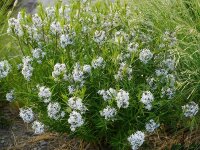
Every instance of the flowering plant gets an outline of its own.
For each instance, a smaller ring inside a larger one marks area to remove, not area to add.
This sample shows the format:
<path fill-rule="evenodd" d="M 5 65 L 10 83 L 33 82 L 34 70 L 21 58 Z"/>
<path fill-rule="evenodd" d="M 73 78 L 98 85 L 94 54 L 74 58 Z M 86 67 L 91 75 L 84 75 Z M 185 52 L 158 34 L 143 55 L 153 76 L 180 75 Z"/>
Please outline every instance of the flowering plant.
<path fill-rule="evenodd" d="M 49 7 L 45 9 L 39 5 L 38 13 L 33 15 L 28 15 L 24 12 L 20 12 L 17 18 L 10 18 L 8 31 L 19 43 L 19 48 L 22 54 L 14 62 L 18 64 L 13 67 L 12 79 L 13 81 L 11 90 L 6 96 L 9 101 L 13 101 L 15 97 L 22 105 L 20 111 L 20 115 L 25 123 L 31 123 L 36 135 L 40 134 L 47 129 L 62 132 L 69 132 L 86 140 L 95 141 L 104 139 L 117 149 L 128 149 L 131 145 L 132 149 L 137 149 L 142 145 L 145 140 L 145 135 L 154 132 L 160 125 L 168 122 L 165 118 L 181 108 L 174 108 L 173 102 L 175 97 L 176 85 L 176 56 L 173 52 L 177 45 L 176 32 L 166 31 L 159 32 L 150 24 L 141 18 L 141 20 L 135 20 L 136 14 L 132 9 L 131 5 L 107 2 L 84 2 L 78 1 L 65 6 L 59 3 L 54 7 Z M 0 67 L 0 77 L 7 75 L 10 70 L 8 64 L 4 61 Z M 196 112 L 189 110 L 190 104 L 183 107 L 184 111 L 187 116 L 194 116 L 198 111 L 198 105 L 195 105 Z M 172 113 L 168 113 L 171 108 Z"/>

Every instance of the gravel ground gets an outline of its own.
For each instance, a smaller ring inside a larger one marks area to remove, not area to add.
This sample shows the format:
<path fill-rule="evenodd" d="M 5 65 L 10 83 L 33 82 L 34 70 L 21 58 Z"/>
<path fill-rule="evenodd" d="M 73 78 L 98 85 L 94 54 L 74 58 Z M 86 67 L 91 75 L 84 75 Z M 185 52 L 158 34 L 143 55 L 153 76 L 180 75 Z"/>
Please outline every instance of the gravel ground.
<path fill-rule="evenodd" d="M 19 7 L 22 8 L 26 8 L 27 10 L 27 12 L 31 13 L 35 13 L 36 10 L 35 9 L 37 5 L 38 2 L 41 2 L 45 7 L 49 6 L 53 6 L 55 2 L 55 0 L 19 0 Z M 63 0 L 61 1 L 65 4 L 68 4 L 69 2 L 69 0 Z M 116 0 L 110 0 L 113 2 Z"/>
<path fill-rule="evenodd" d="M 53 6 L 54 4 L 54 0 L 19 0 L 19 6 L 18 4 L 19 8 L 26 8 L 28 13 L 34 13 L 36 12 L 35 8 L 36 8 L 38 2 L 41 2 L 45 7 L 49 6 Z M 68 0 L 63 0 L 63 3 L 67 4 L 68 2 Z"/>

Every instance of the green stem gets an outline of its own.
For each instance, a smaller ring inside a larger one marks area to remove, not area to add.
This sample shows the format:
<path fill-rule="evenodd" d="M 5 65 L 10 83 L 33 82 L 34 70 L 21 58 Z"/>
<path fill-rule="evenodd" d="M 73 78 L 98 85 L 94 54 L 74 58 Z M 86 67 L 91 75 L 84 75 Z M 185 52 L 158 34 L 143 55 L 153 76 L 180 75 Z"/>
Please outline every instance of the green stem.
<path fill-rule="evenodd" d="M 19 37 L 17 35 L 17 39 L 19 43 L 20 49 L 23 55 L 24 57 L 25 55 L 25 54 L 22 47 Z"/>

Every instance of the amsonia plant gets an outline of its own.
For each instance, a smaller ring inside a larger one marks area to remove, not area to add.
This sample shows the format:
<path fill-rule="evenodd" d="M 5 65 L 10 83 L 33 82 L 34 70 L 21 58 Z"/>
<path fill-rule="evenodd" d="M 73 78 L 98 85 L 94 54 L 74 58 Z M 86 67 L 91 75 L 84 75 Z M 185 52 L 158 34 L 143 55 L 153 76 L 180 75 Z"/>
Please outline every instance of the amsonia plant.
<path fill-rule="evenodd" d="M 40 134 L 48 130 L 52 130 L 60 132 L 67 132 L 86 140 L 94 142 L 103 140 L 110 144 L 114 149 L 129 149 L 130 147 L 134 150 L 139 148 L 145 140 L 145 136 L 154 132 L 160 125 L 169 123 L 169 117 L 176 118 L 178 122 L 183 113 L 180 105 L 176 105 L 175 96 L 176 98 L 176 56 L 172 51 L 177 48 L 178 42 L 176 35 L 176 29 L 171 30 L 167 29 L 163 31 L 156 29 L 152 23 L 146 20 L 134 9 L 130 2 L 119 2 L 99 1 L 95 2 L 85 1 L 76 1 L 66 5 L 59 3 L 54 7 L 43 8 L 39 6 L 37 14 L 29 15 L 22 11 L 19 13 L 17 18 L 10 18 L 8 32 L 19 45 L 18 51 L 20 55 L 10 61 L 12 68 L 11 72 L 7 61 L 0 62 L 0 77 L 4 77 L 9 72 L 8 79 L 13 81 L 9 83 L 11 88 L 6 95 L 8 101 L 18 101 L 20 105 L 20 117 L 27 123 L 31 123 L 36 135 Z M 183 106 L 185 117 L 193 117 L 198 111 L 198 105 L 194 102 Z"/>

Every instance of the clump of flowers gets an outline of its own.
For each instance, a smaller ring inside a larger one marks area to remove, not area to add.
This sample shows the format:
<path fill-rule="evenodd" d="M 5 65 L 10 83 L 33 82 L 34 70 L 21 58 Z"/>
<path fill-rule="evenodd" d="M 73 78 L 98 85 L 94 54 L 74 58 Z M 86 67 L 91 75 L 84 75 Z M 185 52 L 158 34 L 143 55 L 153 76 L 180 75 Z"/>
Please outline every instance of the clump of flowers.
<path fill-rule="evenodd" d="M 81 68 L 79 64 L 77 62 L 75 65 L 72 73 L 73 79 L 75 82 L 79 82 L 83 81 L 84 77 L 84 73 Z"/>
<path fill-rule="evenodd" d="M 1 61 L 0 64 L 0 79 L 3 78 L 5 78 L 9 73 L 11 69 L 11 67 L 7 60 L 3 60 L 5 61 Z"/>
<path fill-rule="evenodd" d="M 152 52 L 148 49 L 142 49 L 139 55 L 139 57 L 140 61 L 144 63 L 145 64 L 146 64 L 151 60 L 153 56 Z"/>
<path fill-rule="evenodd" d="M 41 17 L 37 15 L 39 14 L 34 14 L 32 18 L 33 25 L 36 27 L 42 27 L 43 23 Z"/>
<path fill-rule="evenodd" d="M 91 73 L 91 66 L 89 65 L 84 65 L 83 68 L 83 72 L 86 73 Z"/>
<path fill-rule="evenodd" d="M 40 134 L 44 133 L 44 124 L 38 121 L 34 121 L 32 124 L 32 129 L 33 129 L 35 134 Z"/>
<path fill-rule="evenodd" d="M 8 23 L 9 27 L 7 31 L 8 33 L 12 33 L 13 32 L 18 36 L 20 37 L 24 35 L 24 33 L 22 27 L 20 23 L 20 18 L 18 17 L 17 19 L 13 18 L 9 19 Z"/>
<path fill-rule="evenodd" d="M 46 53 L 41 50 L 40 48 L 35 48 L 37 49 L 33 49 L 32 52 L 33 58 L 36 59 L 39 64 L 43 63 L 42 62 L 42 60 L 46 54 Z"/>
<path fill-rule="evenodd" d="M 47 107 L 48 116 L 53 119 L 58 120 L 60 117 L 60 113 L 61 107 L 59 103 L 57 102 L 50 102 Z"/>
<path fill-rule="evenodd" d="M 111 88 L 107 89 L 109 90 L 100 90 L 99 89 L 98 94 L 102 96 L 105 101 L 110 100 L 113 98 L 115 98 L 117 95 L 117 91 L 115 89 Z"/>
<path fill-rule="evenodd" d="M 105 33 L 107 32 L 104 31 L 95 31 L 94 40 L 96 42 L 100 44 L 104 41 L 106 37 Z"/>
<path fill-rule="evenodd" d="M 163 35 L 162 36 L 163 43 L 159 46 L 163 47 L 170 47 L 170 48 L 174 47 L 177 43 L 176 32 L 165 31 Z"/>
<path fill-rule="evenodd" d="M 43 100 L 45 104 L 46 103 L 49 103 L 50 102 L 52 93 L 51 93 L 50 89 L 44 86 L 38 87 L 39 89 L 39 93 L 38 94 L 39 98 Z"/>
<path fill-rule="evenodd" d="M 33 68 L 31 64 L 33 60 L 32 59 L 30 56 L 25 56 L 27 57 L 23 57 L 22 62 L 23 62 L 22 73 L 24 77 L 27 81 L 30 81 L 31 78 L 33 73 Z"/>
<path fill-rule="evenodd" d="M 199 107 L 197 103 L 196 105 L 196 103 L 192 101 L 193 102 L 190 102 L 187 104 L 183 106 L 182 107 L 183 112 L 186 118 L 187 117 L 191 117 L 195 116 L 198 112 L 199 111 Z"/>
<path fill-rule="evenodd" d="M 21 118 L 22 118 L 25 123 L 31 123 L 34 119 L 34 114 L 31 108 L 20 108 L 20 113 L 19 114 Z"/>
<path fill-rule="evenodd" d="M 128 44 L 128 48 L 127 48 L 129 52 L 137 52 L 138 50 L 139 44 L 137 43 L 131 42 L 133 43 Z"/>
<path fill-rule="evenodd" d="M 57 35 L 55 34 L 59 34 L 63 31 L 62 30 L 60 23 L 56 21 L 55 21 L 51 23 L 50 28 L 52 34 Z"/>
<path fill-rule="evenodd" d="M 106 120 L 114 120 L 115 115 L 116 117 L 117 111 L 116 109 L 109 106 L 108 106 L 101 111 L 100 112 L 101 116 L 105 117 Z"/>
<path fill-rule="evenodd" d="M 99 57 L 97 58 L 92 61 L 92 67 L 95 69 L 100 67 L 104 67 L 104 59 L 101 57 Z"/>
<path fill-rule="evenodd" d="M 68 106 L 72 109 L 78 111 L 82 114 L 83 112 L 84 114 L 87 109 L 86 106 L 82 103 L 82 99 L 78 97 L 71 97 L 68 101 Z"/>
<path fill-rule="evenodd" d="M 66 48 L 65 47 L 72 44 L 73 43 L 71 38 L 69 34 L 62 34 L 60 37 L 60 43 L 62 48 Z"/>
<path fill-rule="evenodd" d="M 72 111 L 70 114 L 70 116 L 68 120 L 68 122 L 71 126 L 70 127 L 71 131 L 75 131 L 76 129 L 77 128 L 83 125 L 84 123 L 84 121 L 81 114 L 80 113 L 76 111 Z"/>
<path fill-rule="evenodd" d="M 132 78 L 132 74 L 133 70 L 131 66 L 126 66 L 128 65 L 124 62 L 120 63 L 120 66 L 118 71 L 116 75 L 114 75 L 115 79 L 118 80 L 123 80 L 124 75 L 128 75 L 128 80 L 131 80 Z"/>
<path fill-rule="evenodd" d="M 64 64 L 57 63 L 56 65 L 55 63 L 54 70 L 52 73 L 52 75 L 55 81 L 58 81 L 60 79 L 65 79 L 66 78 L 66 74 L 67 70 L 66 69 L 66 65 Z"/>
<path fill-rule="evenodd" d="M 12 90 L 6 94 L 6 100 L 10 102 L 12 102 L 13 101 L 15 97 L 14 94 L 14 90 Z"/>
<path fill-rule="evenodd" d="M 155 131 L 155 129 L 157 129 L 160 125 L 161 124 L 157 124 L 153 119 L 149 120 L 148 124 L 147 122 L 145 126 L 146 130 L 147 131 L 151 133 Z"/>
<path fill-rule="evenodd" d="M 117 94 L 116 99 L 118 108 L 122 108 L 120 107 L 124 108 L 127 108 L 129 105 L 129 93 L 121 89 L 120 89 L 118 93 Z"/>
<path fill-rule="evenodd" d="M 152 93 L 149 91 L 144 91 L 141 98 L 141 102 L 146 106 L 144 107 L 148 110 L 151 110 L 152 108 L 152 102 L 154 101 L 154 97 Z"/>
<path fill-rule="evenodd" d="M 144 142 L 145 134 L 141 131 L 136 131 L 136 132 L 128 137 L 128 140 L 132 148 L 132 150 L 137 150 Z"/>
<path fill-rule="evenodd" d="M 172 59 L 169 58 L 163 61 L 164 64 L 168 69 L 169 70 L 173 71 L 175 68 L 175 61 Z"/>

